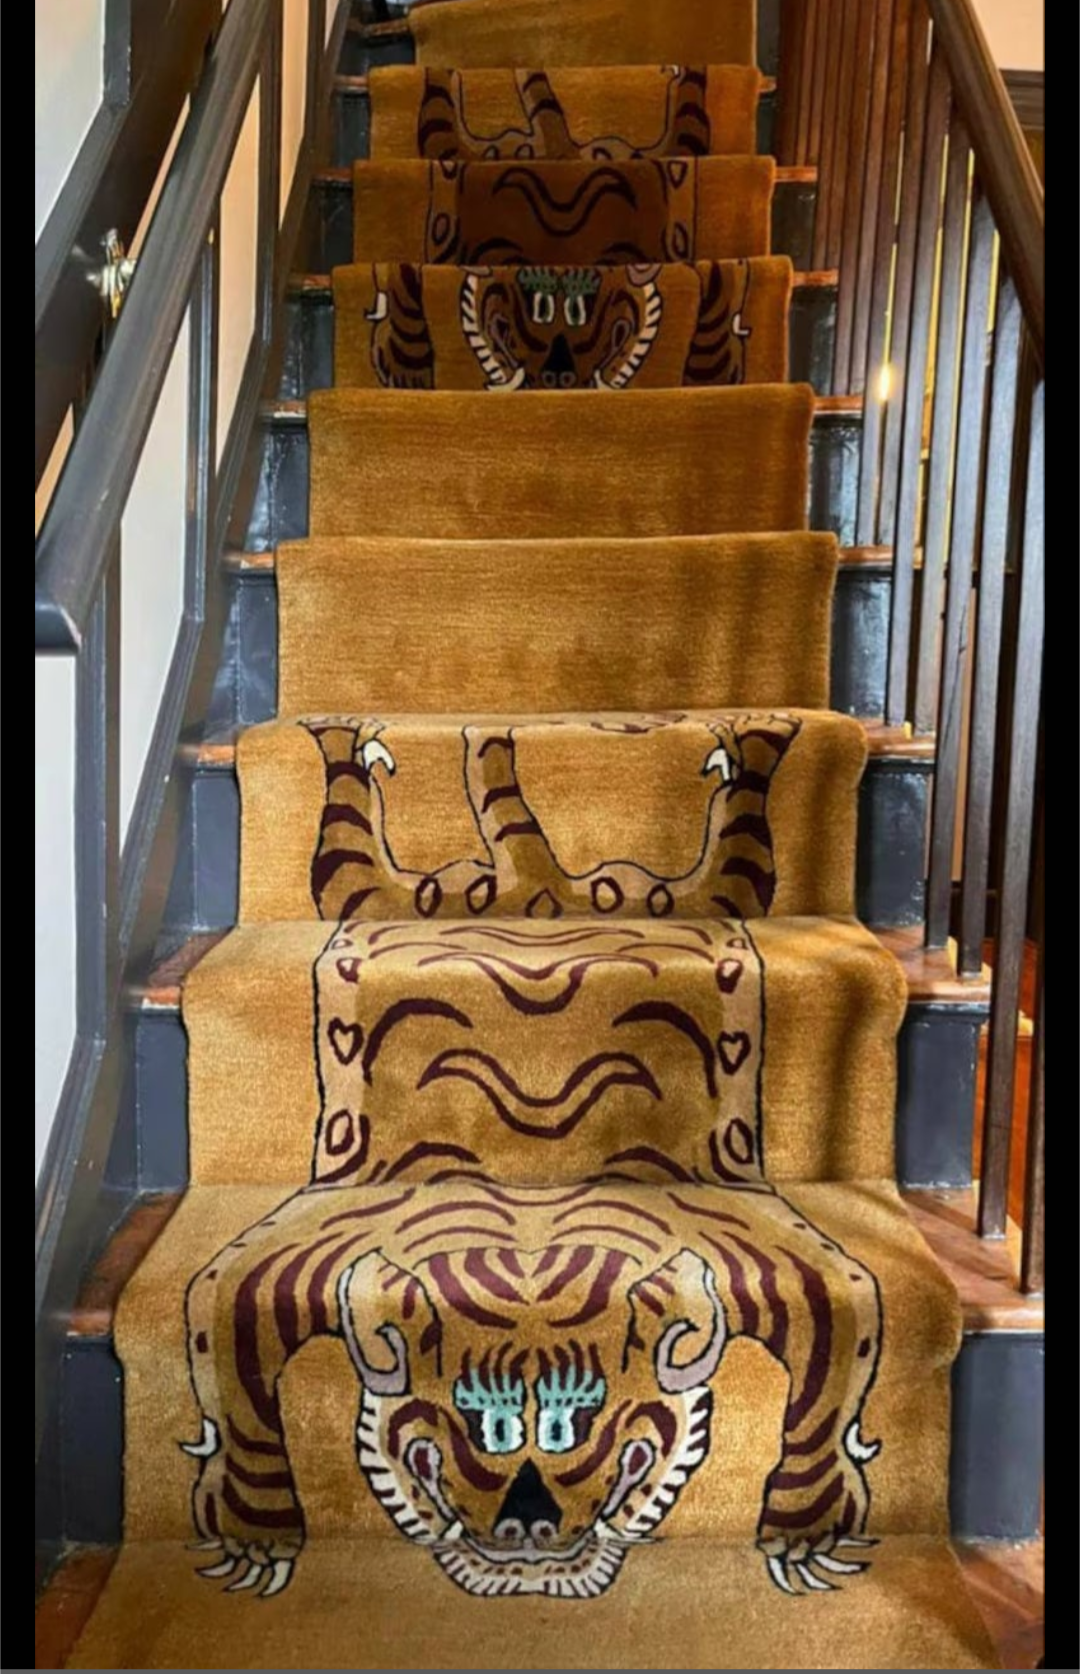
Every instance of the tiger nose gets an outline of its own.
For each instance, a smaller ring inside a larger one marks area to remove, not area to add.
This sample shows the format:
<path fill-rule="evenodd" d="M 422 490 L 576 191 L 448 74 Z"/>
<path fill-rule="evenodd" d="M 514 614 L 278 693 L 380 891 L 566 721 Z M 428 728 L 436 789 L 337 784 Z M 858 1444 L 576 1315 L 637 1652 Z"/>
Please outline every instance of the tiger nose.
<path fill-rule="evenodd" d="M 551 1541 L 557 1534 L 562 1515 L 560 1507 L 546 1487 L 535 1464 L 530 1459 L 520 1467 L 512 1482 L 499 1511 L 493 1530 L 496 1539 L 519 1542 L 528 1538 L 539 1543 Z"/>
<path fill-rule="evenodd" d="M 555 337 L 547 357 L 541 368 L 540 379 L 543 386 L 549 388 L 572 387 L 576 380 L 576 373 L 574 359 L 567 340 L 564 334 L 560 333 Z"/>

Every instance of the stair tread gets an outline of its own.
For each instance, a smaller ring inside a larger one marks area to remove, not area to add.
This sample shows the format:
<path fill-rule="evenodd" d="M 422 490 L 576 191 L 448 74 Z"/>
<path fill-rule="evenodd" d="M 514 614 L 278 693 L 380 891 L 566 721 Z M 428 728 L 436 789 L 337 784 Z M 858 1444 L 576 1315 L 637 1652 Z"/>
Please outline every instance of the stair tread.
<path fill-rule="evenodd" d="M 777 165 L 775 172 L 775 185 L 816 185 L 818 180 L 818 170 L 816 166 Z M 317 187 L 321 185 L 352 191 L 353 165 L 327 167 L 314 171 L 312 178 L 313 185 Z"/>
<path fill-rule="evenodd" d="M 265 424 L 300 426 L 307 424 L 309 403 L 306 397 L 275 397 L 260 403 L 259 418 Z M 864 407 L 864 398 L 861 394 L 814 395 L 813 413 L 814 419 L 840 416 L 860 416 Z M 603 400 L 609 392 L 591 391 L 575 391 L 575 394 L 598 394 Z M 424 391 L 423 399 L 430 400 L 437 392 Z M 733 390 L 754 386 L 730 386 Z M 442 394 L 458 394 L 452 391 Z"/>
<path fill-rule="evenodd" d="M 920 1232 L 960 1293 L 965 1332 L 1043 1331 L 1045 1306 L 1042 1297 L 1026 1296 L 1019 1290 L 1019 1230 L 1011 1221 L 1006 1241 L 993 1242 L 980 1239 L 975 1231 L 976 1195 L 973 1189 L 901 1190 L 901 1196 Z M 184 1192 L 151 1195 L 137 1201 L 114 1232 L 84 1284 L 71 1315 L 69 1335 L 87 1338 L 111 1336 L 116 1305 L 124 1286 L 142 1262 L 185 1197 Z M 263 1190 L 258 1188 L 220 1186 L 209 1188 L 216 1192 Z"/>
<path fill-rule="evenodd" d="M 975 980 L 961 979 L 956 974 L 952 949 L 931 953 L 921 947 L 918 930 L 882 928 L 872 931 L 884 947 L 898 958 L 907 981 L 909 1001 L 932 1001 L 975 1004 L 988 1004 L 990 991 L 989 971 L 985 967 L 982 978 Z M 176 1011 L 180 1007 L 182 982 L 201 960 L 232 931 L 224 929 L 192 934 L 175 950 L 154 966 L 144 984 L 131 986 L 126 993 L 129 1005 L 140 1010 L 157 1011 Z"/>
<path fill-rule="evenodd" d="M 287 293 L 293 297 L 314 296 L 331 298 L 333 294 L 333 277 L 331 273 L 299 272 L 290 275 L 287 286 Z M 792 279 L 793 289 L 824 289 L 835 288 L 839 282 L 839 272 L 835 268 L 809 271 L 795 270 Z"/>
<path fill-rule="evenodd" d="M 222 560 L 224 568 L 238 575 L 257 574 L 273 574 L 276 569 L 276 553 L 274 548 L 260 551 L 238 550 L 226 552 Z M 892 568 L 893 548 L 885 546 L 839 547 L 839 565 L 841 569 L 859 570 L 865 567 Z M 884 728 L 875 721 L 873 725 L 880 731 Z M 899 736 L 903 729 L 895 729 Z"/>

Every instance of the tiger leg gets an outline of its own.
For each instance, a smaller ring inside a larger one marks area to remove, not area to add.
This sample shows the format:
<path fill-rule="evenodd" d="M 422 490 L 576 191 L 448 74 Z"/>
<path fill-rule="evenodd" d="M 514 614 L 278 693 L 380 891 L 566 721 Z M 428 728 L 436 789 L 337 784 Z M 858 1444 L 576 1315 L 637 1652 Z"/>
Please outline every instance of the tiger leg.
<path fill-rule="evenodd" d="M 314 1335 L 341 1334 L 335 1286 L 338 1269 L 370 1248 L 372 1220 L 340 1216 L 352 1196 L 341 1191 L 300 1192 L 221 1250 L 189 1284 L 186 1301 L 189 1365 L 202 1420 L 199 1439 L 180 1444 L 200 1465 L 193 1491 L 193 1513 L 200 1547 L 214 1555 L 202 1575 L 227 1582 L 227 1590 L 256 1589 L 265 1598 L 286 1586 L 304 1542 L 304 1520 L 289 1461 L 278 1396 L 278 1380 L 288 1360 Z"/>
<path fill-rule="evenodd" d="M 874 1274 L 802 1217 L 798 1210 L 776 1197 L 772 1205 L 788 1224 L 775 1227 L 775 1241 L 766 1258 L 772 1267 L 784 1344 L 780 1355 L 790 1374 L 790 1390 L 784 1417 L 781 1459 L 768 1480 L 757 1538 L 775 1585 L 788 1592 L 828 1590 L 866 1565 L 839 1551 L 873 1545 L 862 1536 L 870 1503 L 864 1468 L 880 1451 L 880 1443 L 867 1443 L 859 1432 L 862 1409 L 877 1368 L 882 1328 L 880 1296 Z"/>
<path fill-rule="evenodd" d="M 570 882 L 560 868 L 536 818 L 525 799 L 516 775 L 514 739 L 510 730 L 470 726 L 465 728 L 465 775 L 467 791 L 478 829 L 492 862 L 495 884 L 491 901 L 498 899 L 502 910 L 516 909 L 530 916 L 558 916 L 570 894 Z"/>
<path fill-rule="evenodd" d="M 703 774 L 715 774 L 717 782 L 708 815 L 706 838 L 700 862 L 688 882 L 691 892 L 699 896 L 702 911 L 719 912 L 735 918 L 752 918 L 769 913 L 776 887 L 775 859 L 767 809 L 768 793 L 773 776 L 801 725 L 792 717 L 775 715 L 760 719 L 746 717 L 734 723 L 719 721 L 711 727 L 717 743 L 704 762 Z"/>

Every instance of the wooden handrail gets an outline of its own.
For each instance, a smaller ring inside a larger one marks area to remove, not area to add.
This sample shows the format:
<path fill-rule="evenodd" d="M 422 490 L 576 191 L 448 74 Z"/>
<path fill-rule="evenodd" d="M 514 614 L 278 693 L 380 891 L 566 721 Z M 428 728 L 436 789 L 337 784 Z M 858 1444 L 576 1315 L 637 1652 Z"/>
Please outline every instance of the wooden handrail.
<path fill-rule="evenodd" d="M 974 152 L 977 170 L 995 217 L 1006 265 L 1014 280 L 1032 341 L 1041 366 L 1045 364 L 1045 217 L 1043 189 L 1003 79 L 994 62 L 971 0 L 929 0 L 935 41 L 947 64 L 954 103 L 963 119 Z"/>

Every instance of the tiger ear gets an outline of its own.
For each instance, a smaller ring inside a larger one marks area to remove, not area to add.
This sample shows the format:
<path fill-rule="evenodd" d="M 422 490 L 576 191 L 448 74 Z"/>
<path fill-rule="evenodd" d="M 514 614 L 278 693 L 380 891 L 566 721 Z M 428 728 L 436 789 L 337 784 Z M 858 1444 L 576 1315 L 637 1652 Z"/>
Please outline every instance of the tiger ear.
<path fill-rule="evenodd" d="M 636 1283 L 630 1290 L 631 1322 L 624 1361 L 628 1364 L 634 1352 L 648 1354 L 661 1391 L 678 1395 L 708 1382 L 717 1370 L 727 1339 L 727 1321 L 712 1268 L 697 1254 L 685 1248 L 665 1264 Z"/>
<path fill-rule="evenodd" d="M 336 1287 L 341 1331 L 360 1379 L 371 1394 L 381 1396 L 402 1396 L 411 1392 L 415 1362 L 430 1359 L 435 1376 L 440 1372 L 440 1322 L 420 1279 L 388 1259 L 379 1251 L 370 1252 L 342 1271 Z"/>

